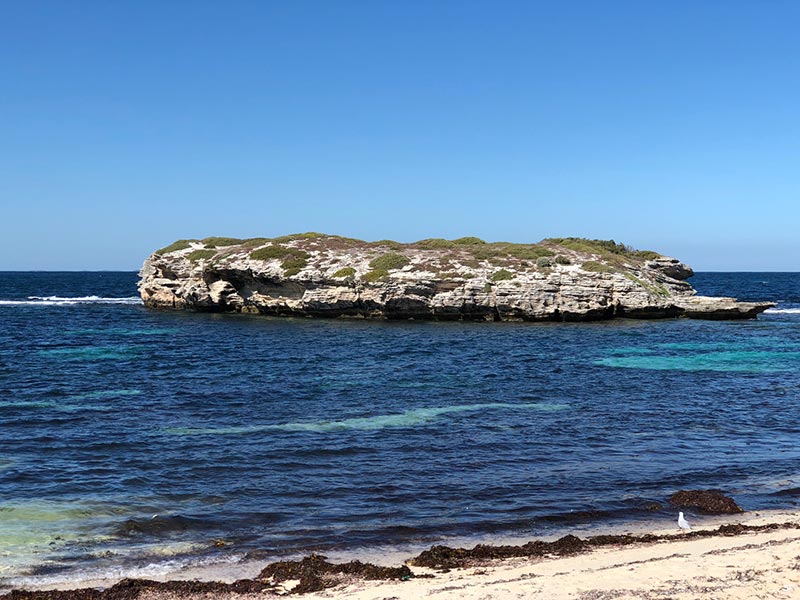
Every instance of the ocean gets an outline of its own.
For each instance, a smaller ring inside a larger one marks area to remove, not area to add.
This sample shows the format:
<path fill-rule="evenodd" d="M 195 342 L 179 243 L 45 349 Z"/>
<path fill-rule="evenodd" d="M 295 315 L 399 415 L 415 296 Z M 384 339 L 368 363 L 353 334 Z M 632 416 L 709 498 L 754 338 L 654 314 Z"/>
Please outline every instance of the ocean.
<path fill-rule="evenodd" d="M 306 554 L 424 546 L 453 539 L 491 540 L 497 536 L 539 537 L 581 525 L 675 518 L 666 498 L 679 489 L 718 488 L 749 510 L 793 507 L 800 499 L 800 273 L 699 273 L 690 281 L 700 293 L 779 303 L 754 321 L 628 320 L 580 324 L 390 322 L 264 318 L 254 316 L 153 312 L 143 308 L 135 292 L 135 272 L 74 273 L 0 272 L 0 589 L 103 577 L 150 576 L 191 565 L 231 564 Z"/>

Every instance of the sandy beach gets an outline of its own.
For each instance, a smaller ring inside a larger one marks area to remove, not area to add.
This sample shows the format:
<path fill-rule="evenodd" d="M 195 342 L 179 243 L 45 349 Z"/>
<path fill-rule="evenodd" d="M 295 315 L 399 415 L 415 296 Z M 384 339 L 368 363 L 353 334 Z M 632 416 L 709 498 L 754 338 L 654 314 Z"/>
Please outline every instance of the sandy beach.
<path fill-rule="evenodd" d="M 597 549 L 581 555 L 534 560 L 511 559 L 465 569 L 436 574 L 432 579 L 416 579 L 406 582 L 359 583 L 306 596 L 310 598 L 348 598 L 366 600 L 391 598 L 408 599 L 427 597 L 483 599 L 530 598 L 596 600 L 611 598 L 674 599 L 705 598 L 800 598 L 800 529 L 780 528 L 772 531 L 695 539 L 678 534 L 670 541 Z M 752 526 L 770 523 L 800 523 L 800 512 L 751 518 L 741 521 Z"/>
<path fill-rule="evenodd" d="M 366 600 L 437 598 L 497 599 L 530 598 L 597 600 L 615 598 L 660 599 L 713 598 L 717 599 L 770 598 L 800 598 L 800 512 L 772 511 L 732 517 L 714 517 L 698 522 L 691 533 L 680 533 L 677 529 L 619 530 L 617 534 L 625 543 L 614 543 L 609 534 L 582 538 L 587 542 L 598 539 L 602 544 L 594 548 L 589 544 L 571 554 L 494 560 L 467 559 L 463 568 L 431 568 L 409 565 L 411 575 L 385 581 L 372 581 L 346 574 L 321 576 L 329 588 L 301 595 L 308 599 L 336 598 Z M 94 582 L 95 587 L 74 590 L 15 592 L 3 597 L 14 600 L 113 599 L 169 600 L 186 599 L 233 599 L 248 600 L 297 593 L 299 580 L 270 581 L 262 576 L 223 583 L 183 581 L 159 582 L 125 581 L 112 587 L 113 582 Z"/>

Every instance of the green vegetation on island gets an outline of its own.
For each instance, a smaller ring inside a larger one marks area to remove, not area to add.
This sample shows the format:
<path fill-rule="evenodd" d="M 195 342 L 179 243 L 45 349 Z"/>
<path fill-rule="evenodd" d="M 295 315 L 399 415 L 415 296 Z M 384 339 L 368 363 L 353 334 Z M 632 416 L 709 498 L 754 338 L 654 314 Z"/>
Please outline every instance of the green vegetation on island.
<path fill-rule="evenodd" d="M 156 251 L 155 253 L 161 255 L 182 250 L 190 248 L 192 242 L 196 242 L 196 240 L 181 239 L 183 240 L 178 240 L 167 246 Z"/>
<path fill-rule="evenodd" d="M 387 271 L 399 269 L 409 264 L 410 263 L 410 259 L 402 254 L 392 252 L 383 255 L 370 261 L 369 266 L 375 270 L 383 270 Z"/>
<path fill-rule="evenodd" d="M 500 269 L 493 274 L 489 279 L 493 282 L 497 282 L 506 280 L 510 280 L 514 278 L 514 274 L 506 269 Z"/>
<path fill-rule="evenodd" d="M 201 241 L 205 244 L 206 248 L 212 248 L 228 246 L 238 245 L 244 242 L 244 240 L 238 238 L 220 237 L 209 237 L 202 240 Z"/>
<path fill-rule="evenodd" d="M 343 278 L 354 277 L 356 273 L 355 269 L 351 267 L 345 267 L 336 271 L 332 276 L 334 278 Z"/>
<path fill-rule="evenodd" d="M 585 271 L 589 272 L 604 273 L 611 273 L 617 270 L 615 268 L 605 263 L 592 260 L 582 262 L 581 268 Z"/>
<path fill-rule="evenodd" d="M 440 280 L 471 279 L 482 269 L 489 284 L 514 279 L 520 274 L 537 272 L 546 277 L 554 268 L 575 265 L 583 271 L 597 273 L 621 273 L 640 268 L 647 261 L 662 256 L 657 252 L 636 249 L 616 241 L 570 237 L 545 239 L 537 243 L 489 242 L 475 236 L 452 239 L 429 238 L 410 243 L 402 243 L 391 240 L 367 241 L 316 232 L 305 232 L 269 238 L 208 237 L 200 240 L 186 239 L 179 240 L 157 251 L 158 255 L 181 252 L 184 257 L 193 262 L 204 260 L 209 265 L 233 258 L 247 258 L 258 261 L 278 261 L 285 277 L 295 277 L 320 257 L 322 261 L 335 259 L 338 254 L 352 252 L 363 259 L 370 270 L 360 277 L 361 282 L 371 283 L 388 278 L 393 272 L 409 267 L 406 271 L 430 273 Z M 341 267 L 332 275 L 334 279 L 355 279 L 357 271 L 352 267 Z M 642 286 L 652 293 L 663 294 L 661 290 L 645 282 Z M 635 276 L 637 283 L 642 279 Z"/>
<path fill-rule="evenodd" d="M 187 259 L 193 262 L 210 259 L 216 255 L 217 251 L 212 249 L 198 249 L 193 251 L 187 255 Z"/>
<path fill-rule="evenodd" d="M 638 250 L 627 245 L 618 243 L 613 240 L 603 240 L 570 237 L 566 238 L 548 238 L 542 242 L 553 244 L 579 252 L 595 254 L 602 256 L 615 255 L 635 259 L 651 260 L 657 258 L 662 255 L 656 252 L 647 250 Z"/>

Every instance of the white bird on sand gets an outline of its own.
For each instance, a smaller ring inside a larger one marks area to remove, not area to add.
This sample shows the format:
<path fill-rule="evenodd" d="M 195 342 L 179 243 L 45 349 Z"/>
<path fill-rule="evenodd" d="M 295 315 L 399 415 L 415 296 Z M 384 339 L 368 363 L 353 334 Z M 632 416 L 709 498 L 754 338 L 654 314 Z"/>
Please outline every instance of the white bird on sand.
<path fill-rule="evenodd" d="M 679 511 L 678 518 L 678 524 L 679 528 L 685 532 L 691 531 L 691 527 L 687 521 L 684 517 L 684 513 Z"/>

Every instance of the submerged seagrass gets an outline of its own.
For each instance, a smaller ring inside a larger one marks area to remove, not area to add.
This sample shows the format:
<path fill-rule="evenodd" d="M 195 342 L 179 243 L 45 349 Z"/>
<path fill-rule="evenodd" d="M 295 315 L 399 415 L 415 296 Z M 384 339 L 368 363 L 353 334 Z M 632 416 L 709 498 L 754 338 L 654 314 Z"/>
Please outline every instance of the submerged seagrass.
<path fill-rule="evenodd" d="M 369 242 L 325 234 L 307 233 L 276 238 L 180 240 L 154 253 L 146 259 L 140 273 L 139 289 L 144 303 L 149 308 L 226 312 L 242 312 L 286 316 L 351 317 L 410 319 L 517 321 L 584 321 L 614 318 L 659 318 L 680 317 L 718 319 L 753 318 L 774 304 L 766 302 L 738 302 L 732 298 L 698 296 L 686 280 L 694 274 L 690 267 L 675 259 L 649 251 L 638 251 L 616 242 L 575 238 L 551 238 L 535 244 L 489 243 L 474 237 L 453 240 L 429 239 L 406 245 L 391 241 Z"/>

